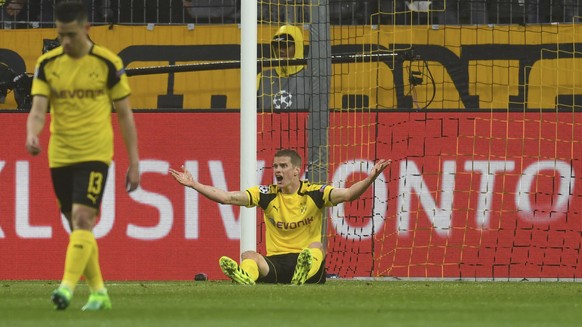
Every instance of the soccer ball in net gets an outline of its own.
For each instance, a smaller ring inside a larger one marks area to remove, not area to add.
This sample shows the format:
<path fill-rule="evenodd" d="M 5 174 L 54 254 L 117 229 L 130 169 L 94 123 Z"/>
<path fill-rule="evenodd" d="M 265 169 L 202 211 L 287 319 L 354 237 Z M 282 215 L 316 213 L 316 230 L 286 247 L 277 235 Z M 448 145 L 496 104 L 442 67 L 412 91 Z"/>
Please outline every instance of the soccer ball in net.
<path fill-rule="evenodd" d="M 291 108 L 292 104 L 292 94 L 284 90 L 281 90 L 274 96 L 273 101 L 274 108 L 279 110 L 280 109 L 287 109 Z"/>

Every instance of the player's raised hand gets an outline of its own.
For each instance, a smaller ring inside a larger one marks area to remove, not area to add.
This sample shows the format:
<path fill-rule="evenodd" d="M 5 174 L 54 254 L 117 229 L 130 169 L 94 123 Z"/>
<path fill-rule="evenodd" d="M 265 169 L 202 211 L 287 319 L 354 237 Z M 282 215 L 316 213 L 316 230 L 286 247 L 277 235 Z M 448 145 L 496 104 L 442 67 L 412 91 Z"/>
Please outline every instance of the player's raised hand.
<path fill-rule="evenodd" d="M 372 175 L 374 179 L 378 177 L 380 173 L 386 169 L 391 163 L 391 159 L 385 160 L 387 159 L 380 159 L 374 166 L 369 174 Z"/>
<path fill-rule="evenodd" d="M 185 186 L 189 187 L 193 187 L 194 183 L 194 180 L 191 173 L 183 166 L 181 166 L 181 167 L 183 171 L 182 172 L 175 170 L 171 168 L 169 169 L 169 173 L 173 176 L 176 181 Z"/>

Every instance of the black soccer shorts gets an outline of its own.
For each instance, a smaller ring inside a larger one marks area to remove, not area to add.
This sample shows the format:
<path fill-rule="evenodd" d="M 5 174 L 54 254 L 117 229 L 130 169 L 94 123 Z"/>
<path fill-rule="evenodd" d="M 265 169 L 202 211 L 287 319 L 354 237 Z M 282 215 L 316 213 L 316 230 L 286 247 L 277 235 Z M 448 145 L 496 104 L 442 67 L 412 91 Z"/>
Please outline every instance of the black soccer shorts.
<path fill-rule="evenodd" d="M 72 212 L 72 207 L 73 203 L 80 204 L 94 208 L 99 212 L 106 182 L 109 168 L 106 163 L 98 161 L 91 161 L 55 168 L 51 168 L 51 176 L 55 193 L 59 203 L 60 211 L 64 214 L 68 214 Z"/>
<path fill-rule="evenodd" d="M 265 259 L 269 267 L 269 271 L 267 275 L 258 279 L 257 282 L 262 283 L 274 283 L 289 284 L 293 276 L 299 253 L 290 253 L 286 254 L 267 256 L 263 256 Z M 317 284 L 322 284 L 326 282 L 325 257 L 317 273 L 306 281 L 306 283 Z"/>

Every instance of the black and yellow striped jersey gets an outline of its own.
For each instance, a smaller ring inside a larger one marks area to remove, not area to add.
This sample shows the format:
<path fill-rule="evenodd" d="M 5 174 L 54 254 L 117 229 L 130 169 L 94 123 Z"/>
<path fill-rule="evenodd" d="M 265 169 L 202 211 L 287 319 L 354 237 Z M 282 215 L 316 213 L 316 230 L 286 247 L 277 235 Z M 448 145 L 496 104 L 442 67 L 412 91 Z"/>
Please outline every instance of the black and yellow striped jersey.
<path fill-rule="evenodd" d="M 298 190 L 295 194 L 283 194 L 277 185 L 263 185 L 250 188 L 246 190 L 249 197 L 249 207 L 258 206 L 263 209 L 266 228 L 266 243 L 267 255 L 274 255 L 299 252 L 313 242 L 321 242 L 322 220 L 325 207 L 334 206 L 330 198 L 333 187 L 328 185 L 312 184 L 303 180 Z"/>
<path fill-rule="evenodd" d="M 93 45 L 88 54 L 80 58 L 74 58 L 64 53 L 62 47 L 55 48 L 41 56 L 37 61 L 31 93 L 34 96 L 43 96 L 49 99 L 51 118 L 50 130 L 51 134 L 48 151 L 49 167 L 59 167 L 79 162 L 92 161 L 99 161 L 110 163 L 113 156 L 113 131 L 111 123 L 112 101 L 120 100 L 130 95 L 130 89 L 121 59 L 111 51 L 98 45 Z"/>

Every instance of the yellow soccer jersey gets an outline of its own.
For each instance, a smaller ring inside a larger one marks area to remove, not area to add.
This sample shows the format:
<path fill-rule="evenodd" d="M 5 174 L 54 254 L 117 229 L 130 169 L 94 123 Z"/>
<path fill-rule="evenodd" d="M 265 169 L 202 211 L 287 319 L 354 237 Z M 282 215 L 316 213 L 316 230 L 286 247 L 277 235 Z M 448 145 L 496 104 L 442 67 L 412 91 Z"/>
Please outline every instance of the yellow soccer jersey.
<path fill-rule="evenodd" d="M 113 156 L 113 132 L 111 122 L 112 101 L 120 100 L 130 95 L 130 89 L 121 59 L 111 51 L 97 45 L 93 45 L 89 53 L 81 58 L 72 58 L 64 53 L 61 46 L 41 56 L 37 62 L 31 93 L 34 96 L 44 96 L 49 98 L 51 117 L 50 129 L 51 133 L 48 150 L 49 162 L 49 167 L 59 167 L 79 162 L 92 161 L 99 161 L 110 163 Z"/>
<path fill-rule="evenodd" d="M 312 242 L 321 242 L 321 235 L 323 207 L 329 207 L 334 205 L 331 201 L 330 197 L 333 187 L 328 185 L 320 185 L 302 181 L 298 192 L 294 194 L 283 194 L 276 185 L 265 185 L 252 187 L 246 190 L 249 197 L 249 207 L 258 206 L 263 209 L 266 228 L 266 243 L 267 255 L 275 255 L 289 253 L 298 253 Z"/>

